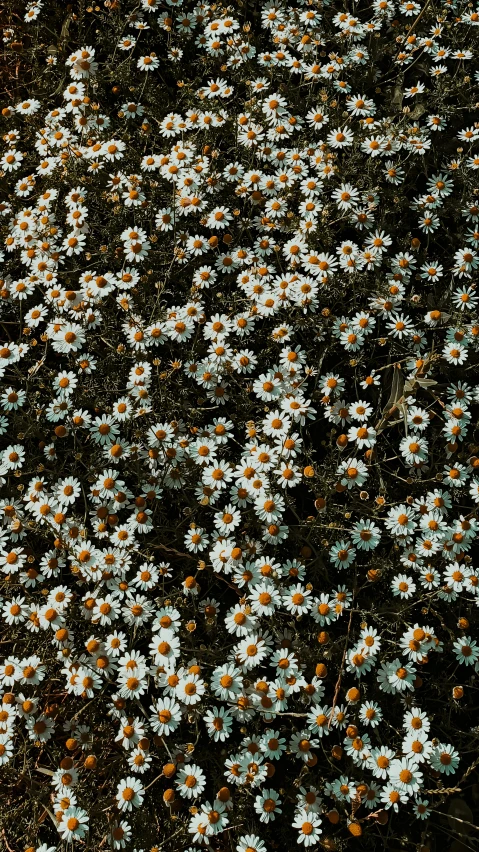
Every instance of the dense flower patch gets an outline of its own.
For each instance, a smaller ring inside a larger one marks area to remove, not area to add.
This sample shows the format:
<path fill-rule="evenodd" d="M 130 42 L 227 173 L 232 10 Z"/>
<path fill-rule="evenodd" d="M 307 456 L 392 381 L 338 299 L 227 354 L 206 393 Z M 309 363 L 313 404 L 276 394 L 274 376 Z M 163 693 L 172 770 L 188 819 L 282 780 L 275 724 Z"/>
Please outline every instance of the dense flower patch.
<path fill-rule="evenodd" d="M 102 4 L 9 1 L 3 31 L 5 92 L 2 99 L 0 342 L 0 537 L 2 841 L 10 852 L 72 849 L 265 852 L 303 847 L 384 849 L 445 847 L 454 836 L 474 832 L 471 806 L 477 793 L 477 615 L 479 580 L 476 563 L 479 493 L 478 375 L 479 143 L 477 54 L 479 10 L 457 0 L 343 5 L 327 0 L 221 4 L 174 0 L 109 0 Z"/>

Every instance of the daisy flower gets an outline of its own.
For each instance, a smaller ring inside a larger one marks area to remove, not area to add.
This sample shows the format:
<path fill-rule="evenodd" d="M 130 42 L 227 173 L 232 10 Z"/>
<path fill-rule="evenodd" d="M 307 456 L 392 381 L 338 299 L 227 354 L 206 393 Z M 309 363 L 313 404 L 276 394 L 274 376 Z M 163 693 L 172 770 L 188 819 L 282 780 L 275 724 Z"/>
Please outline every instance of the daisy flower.
<path fill-rule="evenodd" d="M 321 821 L 318 815 L 305 810 L 301 810 L 296 813 L 292 826 L 298 830 L 298 843 L 302 844 L 306 847 L 317 844 L 322 833 L 321 825 Z"/>
<path fill-rule="evenodd" d="M 440 743 L 433 748 L 429 756 L 429 762 L 432 768 L 442 774 L 449 775 L 455 773 L 460 761 L 459 753 L 455 750 L 451 744 L 446 744 Z"/>
<path fill-rule="evenodd" d="M 196 798 L 201 795 L 205 787 L 206 781 L 206 777 L 200 767 L 195 764 L 188 764 L 186 767 L 179 770 L 175 782 L 178 791 L 183 798 L 189 799 Z"/>
<path fill-rule="evenodd" d="M 63 813 L 58 826 L 58 830 L 62 839 L 68 842 L 73 842 L 74 840 L 83 839 L 89 828 L 88 824 L 89 820 L 87 812 L 78 807 L 74 806 L 66 809 Z"/>
<path fill-rule="evenodd" d="M 142 806 L 144 795 L 144 789 L 140 780 L 133 777 L 129 776 L 119 782 L 115 796 L 118 809 L 122 812 L 132 811 L 134 808 L 138 808 Z"/>
<path fill-rule="evenodd" d="M 275 820 L 276 816 L 282 812 L 280 795 L 273 789 L 263 789 L 262 793 L 255 797 L 254 807 L 256 812 L 259 816 L 261 822 L 268 823 Z"/>

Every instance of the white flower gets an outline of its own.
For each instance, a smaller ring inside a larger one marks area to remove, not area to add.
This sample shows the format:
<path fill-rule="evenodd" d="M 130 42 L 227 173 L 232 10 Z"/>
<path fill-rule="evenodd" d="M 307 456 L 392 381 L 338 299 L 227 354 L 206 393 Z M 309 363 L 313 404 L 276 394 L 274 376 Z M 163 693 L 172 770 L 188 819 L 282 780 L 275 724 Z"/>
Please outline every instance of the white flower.
<path fill-rule="evenodd" d="M 256 813 L 259 815 L 261 822 L 267 823 L 275 820 L 277 814 L 282 812 L 280 795 L 273 789 L 263 789 L 262 793 L 256 796 L 254 805 Z"/>
<path fill-rule="evenodd" d="M 220 741 L 222 742 L 229 737 L 232 729 L 233 721 L 229 712 L 222 707 L 213 707 L 205 713 L 204 719 L 209 736 L 216 742 Z"/>
<path fill-rule="evenodd" d="M 74 806 L 66 809 L 63 813 L 58 826 L 58 830 L 63 840 L 70 842 L 78 839 L 82 839 L 88 831 L 88 814 L 81 808 Z"/>
<path fill-rule="evenodd" d="M 380 530 L 372 521 L 362 519 L 352 527 L 351 534 L 353 544 L 357 547 L 358 550 L 371 550 L 376 548 L 380 542 L 381 536 Z"/>
<path fill-rule="evenodd" d="M 149 718 L 150 724 L 153 731 L 161 736 L 168 735 L 177 729 L 181 719 L 181 710 L 180 705 L 170 698 L 166 697 L 157 700 L 150 708 L 154 713 Z"/>
<path fill-rule="evenodd" d="M 358 487 L 362 486 L 368 477 L 368 471 L 366 465 L 362 461 L 355 458 L 343 461 L 337 469 L 337 475 L 339 476 L 341 485 L 345 487 L 349 490 L 356 486 Z"/>
<path fill-rule="evenodd" d="M 117 806 L 120 811 L 130 811 L 134 808 L 139 808 L 142 804 L 144 796 L 144 789 L 142 784 L 139 779 L 129 776 L 118 783 L 116 796 Z"/>
<path fill-rule="evenodd" d="M 415 96 L 424 92 L 425 88 L 424 84 L 418 81 L 417 84 L 412 86 L 405 90 L 404 95 L 405 98 L 410 98 Z M 409 4 L 403 4 L 404 6 Z M 408 12 L 405 13 L 408 14 Z"/>
<path fill-rule="evenodd" d="M 352 146 L 354 137 L 352 132 L 346 128 L 341 129 L 339 128 L 331 131 L 327 136 L 327 143 L 333 148 L 337 148 L 339 149 Z"/>
<path fill-rule="evenodd" d="M 256 835 L 248 834 L 240 837 L 236 848 L 236 852 L 267 852 L 267 848 L 264 841 Z"/>
<path fill-rule="evenodd" d="M 429 762 L 433 769 L 447 775 L 454 774 L 456 771 L 460 761 L 459 754 L 453 747 L 451 744 L 446 744 L 440 743 L 433 748 L 429 756 Z"/>
<path fill-rule="evenodd" d="M 182 678 L 181 678 L 175 690 L 176 696 L 180 701 L 187 705 L 193 705 L 201 701 L 205 691 L 205 685 L 204 683 L 197 674 L 190 674 Z"/>
<path fill-rule="evenodd" d="M 298 830 L 298 844 L 303 843 L 305 847 L 316 845 L 322 833 L 321 821 L 318 815 L 303 809 L 296 813 L 292 826 Z"/>
<path fill-rule="evenodd" d="M 195 764 L 188 764 L 184 769 L 180 769 L 177 775 L 175 782 L 177 788 L 181 796 L 188 799 L 195 798 L 201 795 L 204 789 L 206 781 L 206 777 L 200 767 Z"/>
<path fill-rule="evenodd" d="M 471 637 L 465 636 L 455 641 L 453 645 L 453 649 L 457 659 L 461 663 L 465 665 L 475 665 L 479 659 L 479 648 L 476 642 Z"/>
<path fill-rule="evenodd" d="M 399 789 L 403 790 L 409 794 L 418 792 L 423 783 L 423 774 L 419 771 L 417 762 L 407 757 L 392 761 L 389 770 L 389 778 L 391 783 L 398 786 Z"/>

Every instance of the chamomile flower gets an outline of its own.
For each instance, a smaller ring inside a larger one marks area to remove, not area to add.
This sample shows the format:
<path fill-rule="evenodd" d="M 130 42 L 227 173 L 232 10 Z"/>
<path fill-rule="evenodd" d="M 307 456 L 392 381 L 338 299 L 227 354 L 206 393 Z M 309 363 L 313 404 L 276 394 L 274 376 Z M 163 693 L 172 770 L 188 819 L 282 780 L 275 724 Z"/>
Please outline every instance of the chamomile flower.
<path fill-rule="evenodd" d="M 187 799 L 198 798 L 202 793 L 205 787 L 206 781 L 206 777 L 200 767 L 194 763 L 187 765 L 184 769 L 180 769 L 175 780 L 175 784 L 181 796 Z"/>
<path fill-rule="evenodd" d="M 144 789 L 140 780 L 129 775 L 119 783 L 117 787 L 116 798 L 118 809 L 122 812 L 127 812 L 131 811 L 135 808 L 141 807 L 144 796 Z"/>
<path fill-rule="evenodd" d="M 79 839 L 82 840 L 87 833 L 89 828 L 89 818 L 87 812 L 81 808 L 74 806 L 66 809 L 63 813 L 58 826 L 58 830 L 62 839 L 68 842 L 72 842 Z"/>

